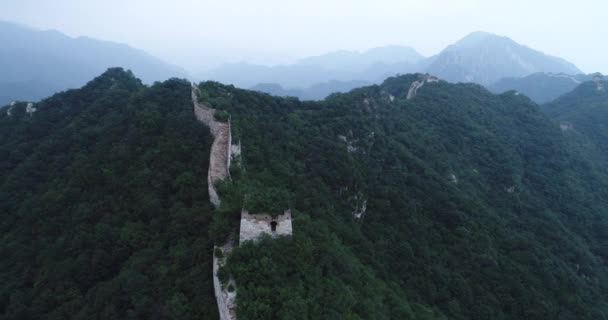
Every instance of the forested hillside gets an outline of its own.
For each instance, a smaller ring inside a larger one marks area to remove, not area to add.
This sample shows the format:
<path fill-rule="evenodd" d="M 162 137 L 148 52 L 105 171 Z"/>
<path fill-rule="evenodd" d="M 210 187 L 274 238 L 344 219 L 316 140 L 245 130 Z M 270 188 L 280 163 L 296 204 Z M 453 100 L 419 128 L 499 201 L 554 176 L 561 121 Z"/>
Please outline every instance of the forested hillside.
<path fill-rule="evenodd" d="M 211 260 L 212 244 L 206 235 L 211 213 L 205 186 L 210 138 L 208 130 L 193 118 L 189 83 L 184 80 L 169 80 L 147 88 L 129 72 L 111 69 L 82 88 L 59 94 L 35 104 L 36 112 L 28 114 L 24 103 L 10 107 L 10 116 L 4 111 L 0 116 L 0 235 L 0 319 L 217 319 L 211 276 Z"/>
<path fill-rule="evenodd" d="M 243 195 L 266 189 L 269 199 L 277 194 L 276 187 L 289 196 L 294 211 L 294 240 L 266 241 L 236 249 L 227 267 L 238 282 L 239 319 L 412 319 L 429 318 L 472 319 L 607 319 L 608 268 L 607 180 L 571 148 L 558 127 L 528 98 L 510 93 L 496 96 L 477 85 L 430 83 L 421 88 L 413 100 L 404 99 L 415 75 L 387 79 L 382 85 L 358 89 L 350 93 L 333 95 L 320 103 L 306 103 L 236 89 L 215 83 L 202 83 L 203 100 L 231 114 L 235 139 L 240 139 L 243 146 L 242 167 L 234 167 L 233 182 L 223 185 L 223 213 L 227 221 L 213 221 L 215 230 L 234 230 Z"/>
<path fill-rule="evenodd" d="M 602 75 L 597 75 L 590 81 L 584 82 L 572 91 L 562 96 L 550 103 L 543 105 L 543 110 L 560 124 L 565 136 L 569 139 L 577 146 L 585 149 L 584 151 L 587 155 L 599 157 L 599 164 L 605 168 L 608 167 L 608 83 Z"/>
<path fill-rule="evenodd" d="M 79 90 L 70 90 L 33 105 L 16 104 L 0 115 L 0 270 L 0 319 L 217 319 L 211 273 L 212 246 L 238 234 L 239 215 L 244 202 L 275 212 L 290 206 L 293 213 L 293 237 L 250 242 L 234 250 L 219 277 L 235 276 L 239 319 L 608 319 L 608 180 L 597 158 L 580 153 L 582 140 L 571 139 L 527 97 L 510 93 L 495 95 L 478 85 L 441 82 L 425 83 L 413 99 L 406 99 L 409 87 L 420 75 L 393 77 L 378 85 L 331 96 L 320 102 L 302 102 L 294 98 L 281 98 L 211 82 L 200 83 L 200 99 L 231 120 L 233 143 L 242 143 L 242 158 L 231 166 L 231 178 L 218 186 L 223 202 L 218 209 L 211 209 L 207 195 L 206 177 L 211 137 L 207 129 L 193 118 L 189 82 L 173 79 L 148 87 L 122 69 L 111 69 Z"/>

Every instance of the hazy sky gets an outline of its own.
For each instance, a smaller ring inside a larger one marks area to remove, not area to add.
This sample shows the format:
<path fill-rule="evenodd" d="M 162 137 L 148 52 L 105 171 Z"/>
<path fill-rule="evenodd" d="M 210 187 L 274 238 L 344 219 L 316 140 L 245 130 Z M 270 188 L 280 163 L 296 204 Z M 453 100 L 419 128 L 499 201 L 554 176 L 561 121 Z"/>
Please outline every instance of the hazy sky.
<path fill-rule="evenodd" d="M 470 32 L 480 30 L 507 36 L 518 42 L 552 55 L 560 56 L 574 63 L 585 72 L 601 71 L 608 74 L 608 0 L 399 0 L 241 0 L 0 0 L 0 19 L 17 22 L 43 29 L 56 29 L 72 36 L 83 35 L 130 44 L 179 65 L 189 68 L 207 66 L 222 62 L 246 61 L 269 64 L 290 62 L 298 58 L 338 49 L 359 50 L 391 44 L 412 46 L 424 55 L 431 55 Z"/>

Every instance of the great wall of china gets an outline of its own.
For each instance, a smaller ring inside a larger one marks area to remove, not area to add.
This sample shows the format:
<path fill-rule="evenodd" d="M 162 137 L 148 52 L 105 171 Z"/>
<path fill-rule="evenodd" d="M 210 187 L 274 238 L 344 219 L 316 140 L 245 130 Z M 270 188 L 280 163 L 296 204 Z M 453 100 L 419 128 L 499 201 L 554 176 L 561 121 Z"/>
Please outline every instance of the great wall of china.
<path fill-rule="evenodd" d="M 439 82 L 438 78 L 431 76 L 427 74 L 420 74 L 418 75 L 419 79 L 414 81 L 413 81 L 408 90 L 407 97 L 405 99 L 410 100 L 416 97 L 418 90 L 424 86 L 424 84 L 428 83 Z"/>
<path fill-rule="evenodd" d="M 198 101 L 196 92 L 199 89 L 193 88 L 192 93 L 192 99 L 194 106 L 194 113 L 197 119 L 209 127 L 210 131 L 214 138 L 211 149 L 208 174 L 208 187 L 210 200 L 215 207 L 219 207 L 221 201 L 216 190 L 216 185 L 219 181 L 223 180 L 229 176 L 229 170 L 231 154 L 231 128 L 230 121 L 221 122 L 214 119 L 215 110 L 208 107 Z"/>
<path fill-rule="evenodd" d="M 234 148 L 232 146 L 231 128 L 230 121 L 222 122 L 215 120 L 215 110 L 198 101 L 198 95 L 199 89 L 193 84 L 191 96 L 192 96 L 193 110 L 197 120 L 208 126 L 214 139 L 211 147 L 209 164 L 208 177 L 207 177 L 210 202 L 217 208 L 221 202 L 216 187 L 217 183 L 229 177 L 229 172 L 232 150 L 236 152 L 240 152 L 240 147 Z M 215 246 L 213 254 L 213 274 L 214 290 L 220 316 L 220 320 L 236 320 L 236 284 L 232 278 L 224 287 L 218 277 L 218 270 L 225 262 L 226 257 L 232 249 L 232 244 L 230 240 L 222 246 Z M 216 255 L 217 249 L 222 252 L 221 258 Z M 232 286 L 232 290 L 227 289 Z"/>

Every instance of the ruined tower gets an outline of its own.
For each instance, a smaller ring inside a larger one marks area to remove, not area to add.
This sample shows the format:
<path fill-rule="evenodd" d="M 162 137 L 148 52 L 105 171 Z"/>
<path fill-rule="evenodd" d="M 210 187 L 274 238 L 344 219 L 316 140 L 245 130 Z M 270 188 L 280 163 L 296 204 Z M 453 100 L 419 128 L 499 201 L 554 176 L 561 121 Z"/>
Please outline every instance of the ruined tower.
<path fill-rule="evenodd" d="M 286 210 L 281 214 L 274 216 L 265 213 L 257 214 L 249 213 L 249 210 L 243 208 L 241 214 L 239 241 L 239 245 L 246 241 L 255 241 L 263 234 L 267 234 L 274 237 L 275 236 L 292 235 L 292 219 L 290 210 Z"/>

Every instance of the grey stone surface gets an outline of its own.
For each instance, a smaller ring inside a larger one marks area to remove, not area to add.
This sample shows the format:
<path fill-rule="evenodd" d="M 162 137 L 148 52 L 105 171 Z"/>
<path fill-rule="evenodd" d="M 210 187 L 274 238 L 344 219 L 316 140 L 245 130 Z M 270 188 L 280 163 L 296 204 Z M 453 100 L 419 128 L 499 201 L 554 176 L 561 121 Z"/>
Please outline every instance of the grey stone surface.
<path fill-rule="evenodd" d="M 232 250 L 230 243 L 229 241 L 227 244 L 222 247 L 215 246 L 213 256 L 213 280 L 215 297 L 218 307 L 218 311 L 220 320 L 236 320 L 236 291 L 230 292 L 224 287 L 222 285 L 217 274 L 220 267 L 224 265 L 226 258 Z M 215 253 L 218 248 L 223 253 L 222 258 L 218 258 Z M 236 288 L 236 284 L 231 277 L 229 284 Z"/>
<path fill-rule="evenodd" d="M 270 214 L 250 214 L 246 209 L 242 209 L 240 226 L 239 243 L 242 243 L 246 241 L 255 241 L 263 234 L 267 234 L 271 236 L 287 236 L 292 235 L 292 222 L 291 211 L 287 210 L 273 218 Z M 276 222 L 276 230 L 272 231 L 272 224 Z"/>
<path fill-rule="evenodd" d="M 195 117 L 200 121 L 209 127 L 210 131 L 214 138 L 211 148 L 210 153 L 209 167 L 207 179 L 208 185 L 208 190 L 210 201 L 215 207 L 219 206 L 221 202 L 215 186 L 217 182 L 229 177 L 229 170 L 231 154 L 231 132 L 230 121 L 226 122 L 220 122 L 215 120 L 214 116 L 215 110 L 210 108 L 204 104 L 198 102 L 197 96 L 198 90 L 194 85 L 191 92 Z M 219 269 L 225 262 L 226 257 L 231 252 L 232 248 L 231 241 L 228 241 L 223 247 L 215 246 L 213 254 L 213 275 L 214 291 L 219 313 L 220 320 L 236 320 L 236 291 L 230 292 L 223 287 L 218 277 L 217 273 Z M 215 254 L 216 248 L 223 252 L 223 258 L 218 258 Z M 230 277 L 230 284 L 236 288 L 236 282 Z"/>
<path fill-rule="evenodd" d="M 220 122 L 215 120 L 214 116 L 215 110 L 198 101 L 197 96 L 198 88 L 194 87 L 191 94 L 194 107 L 194 112 L 197 119 L 209 127 L 210 131 L 214 137 L 210 152 L 210 157 L 208 173 L 208 190 L 210 201 L 215 207 L 219 206 L 221 202 L 216 189 L 216 184 L 229 176 L 229 170 L 231 154 L 231 128 L 230 121 L 226 122 Z"/>

